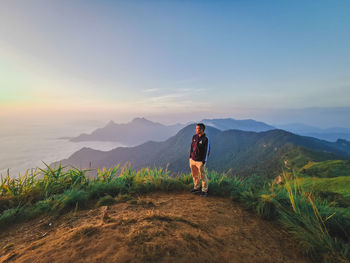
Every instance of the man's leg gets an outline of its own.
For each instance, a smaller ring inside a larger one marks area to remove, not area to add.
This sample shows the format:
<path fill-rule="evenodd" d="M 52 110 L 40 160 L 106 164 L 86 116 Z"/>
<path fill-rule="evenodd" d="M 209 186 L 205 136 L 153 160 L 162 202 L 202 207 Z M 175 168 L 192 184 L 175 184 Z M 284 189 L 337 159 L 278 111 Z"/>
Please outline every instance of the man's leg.
<path fill-rule="evenodd" d="M 199 189 L 200 187 L 200 180 L 198 175 L 199 173 L 199 171 L 196 165 L 195 160 L 194 162 L 191 158 L 189 159 L 191 171 L 193 179 L 194 185 L 194 189 Z"/>
<path fill-rule="evenodd" d="M 198 162 L 198 163 L 200 174 L 201 179 L 202 183 L 202 192 L 207 192 L 208 190 L 208 181 L 205 169 L 205 165 L 201 162 Z"/>

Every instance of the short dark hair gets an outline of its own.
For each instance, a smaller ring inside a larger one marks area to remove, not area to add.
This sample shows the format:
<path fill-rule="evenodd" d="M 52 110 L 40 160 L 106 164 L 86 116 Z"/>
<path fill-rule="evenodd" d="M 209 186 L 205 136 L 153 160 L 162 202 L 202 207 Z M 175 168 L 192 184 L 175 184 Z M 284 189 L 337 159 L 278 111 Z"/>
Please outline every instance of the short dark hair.
<path fill-rule="evenodd" d="M 197 123 L 197 127 L 198 125 L 204 132 L 205 128 L 205 125 L 202 123 Z"/>

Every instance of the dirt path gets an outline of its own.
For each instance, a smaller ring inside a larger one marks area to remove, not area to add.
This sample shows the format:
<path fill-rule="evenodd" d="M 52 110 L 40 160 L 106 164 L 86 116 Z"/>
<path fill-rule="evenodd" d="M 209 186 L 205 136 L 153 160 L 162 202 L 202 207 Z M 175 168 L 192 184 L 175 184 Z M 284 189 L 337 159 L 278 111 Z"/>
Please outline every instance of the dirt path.
<path fill-rule="evenodd" d="M 139 197 L 138 204 L 122 203 L 90 210 L 78 211 L 75 216 L 70 213 L 54 221 L 48 217 L 40 218 L 3 231 L 0 235 L 0 262 L 101 262 L 105 263 L 112 262 L 245 262 L 311 262 L 298 254 L 295 247 L 287 234 L 279 229 L 275 224 L 261 220 L 246 211 L 238 204 L 233 203 L 227 198 L 212 197 L 204 198 L 187 193 L 175 194 L 154 193 Z"/>

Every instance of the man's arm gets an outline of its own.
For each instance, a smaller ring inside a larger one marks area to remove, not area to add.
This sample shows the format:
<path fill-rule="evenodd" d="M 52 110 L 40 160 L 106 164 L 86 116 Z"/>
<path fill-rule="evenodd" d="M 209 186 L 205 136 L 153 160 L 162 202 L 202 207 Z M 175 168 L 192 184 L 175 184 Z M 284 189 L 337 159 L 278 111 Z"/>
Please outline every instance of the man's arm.
<path fill-rule="evenodd" d="M 192 139 L 190 147 L 190 151 L 189 158 L 191 158 L 191 155 L 193 147 L 192 148 L 193 140 L 193 136 Z"/>
<path fill-rule="evenodd" d="M 209 155 L 210 147 L 209 143 L 209 139 L 207 136 L 207 139 L 204 144 L 204 151 L 205 155 L 204 157 L 203 164 L 205 164 Z"/>

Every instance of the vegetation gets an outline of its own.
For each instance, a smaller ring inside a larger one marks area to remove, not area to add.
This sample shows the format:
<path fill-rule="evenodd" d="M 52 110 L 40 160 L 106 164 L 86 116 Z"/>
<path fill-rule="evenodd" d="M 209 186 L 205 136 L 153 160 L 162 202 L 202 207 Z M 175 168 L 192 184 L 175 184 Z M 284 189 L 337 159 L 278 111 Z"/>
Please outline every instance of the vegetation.
<path fill-rule="evenodd" d="M 328 161 L 318 162 L 310 162 L 304 166 L 300 169 L 303 174 L 310 176 L 320 177 L 325 178 L 334 177 L 345 176 L 349 176 L 350 174 L 350 161 L 348 160 L 326 160 Z"/>
<path fill-rule="evenodd" d="M 292 173 L 283 172 L 283 181 L 279 186 L 257 176 L 242 178 L 208 171 L 210 195 L 225 196 L 230 196 L 232 200 L 240 202 L 263 218 L 276 221 L 289 231 L 305 253 L 315 260 L 326 262 L 348 262 L 350 258 L 350 213 L 346 202 L 349 197 L 349 189 L 350 177 L 319 178 L 299 177 Z M 60 165 L 57 169 L 39 169 L 30 174 L 13 178 L 8 175 L 0 180 L 0 228 L 10 224 L 33 218 L 44 213 L 60 214 L 70 210 L 94 206 L 108 205 L 120 202 L 129 202 L 137 205 L 152 205 L 151 203 L 134 199 L 135 194 L 153 191 L 179 191 L 188 190 L 193 187 L 191 174 L 179 174 L 175 177 L 170 177 L 168 169 L 158 168 L 144 168 L 137 171 L 131 170 L 130 166 L 122 168 L 118 165 L 109 169 L 104 169 L 97 171 L 97 177 L 91 178 L 87 175 L 90 170 L 66 169 Z"/>
<path fill-rule="evenodd" d="M 337 207 L 342 207 L 346 208 L 350 207 L 350 176 L 339 176 L 341 177 L 325 178 L 310 177 L 304 178 L 298 178 L 299 182 L 303 187 L 304 191 L 308 192 L 312 192 L 313 194 L 318 196 L 319 198 L 324 199 L 331 203 Z"/>

